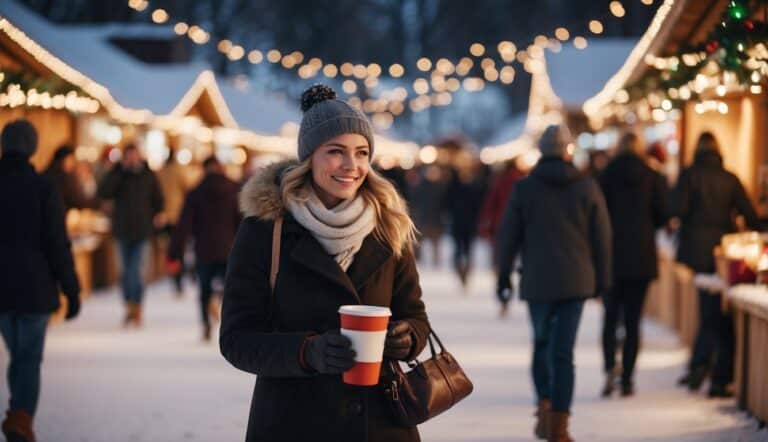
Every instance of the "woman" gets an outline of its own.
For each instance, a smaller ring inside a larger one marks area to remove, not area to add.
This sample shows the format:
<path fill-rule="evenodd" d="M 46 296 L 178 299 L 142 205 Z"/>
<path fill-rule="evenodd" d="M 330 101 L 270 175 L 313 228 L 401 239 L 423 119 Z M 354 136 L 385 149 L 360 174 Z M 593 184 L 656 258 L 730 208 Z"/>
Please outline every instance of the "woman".
<path fill-rule="evenodd" d="M 420 441 L 417 428 L 397 426 L 379 388 L 344 385 L 341 374 L 355 363 L 350 341 L 339 333 L 338 307 L 345 304 L 388 306 L 393 311 L 383 357 L 405 361 L 418 355 L 425 345 L 429 329 L 412 251 L 416 232 L 403 203 L 391 183 L 369 168 L 374 146 L 371 125 L 362 113 L 336 97 L 334 90 L 317 84 L 302 95 L 303 118 L 298 141 L 299 164 L 277 164 L 258 174 L 245 185 L 240 198 L 245 218 L 240 226 L 228 264 L 223 305 L 220 344 L 222 355 L 237 368 L 256 375 L 246 441 Z M 279 270 L 273 294 L 269 282 L 273 221 L 283 217 Z"/>
<path fill-rule="evenodd" d="M 613 237 L 613 285 L 603 296 L 604 316 L 602 343 L 606 381 L 602 393 L 602 397 L 608 397 L 613 393 L 618 374 L 616 367 L 617 330 L 619 318 L 623 317 L 625 336 L 622 347 L 621 395 L 626 397 L 634 394 L 633 374 L 640 343 L 640 322 L 648 284 L 658 275 L 658 268 L 655 237 L 655 230 L 663 226 L 668 220 L 667 188 L 665 178 L 646 164 L 643 158 L 645 154 L 639 139 L 634 133 L 626 133 L 620 140 L 618 148 L 619 153 L 608 165 L 600 176 L 599 180 L 611 218 Z"/>
<path fill-rule="evenodd" d="M 703 132 L 697 142 L 693 164 L 682 172 L 676 185 L 673 202 L 674 213 L 680 220 L 679 245 L 677 253 L 677 261 L 686 265 L 696 274 L 712 274 L 716 272 L 713 250 L 720 242 L 723 235 L 737 231 L 734 215 L 742 215 L 748 228 L 761 231 L 761 225 L 743 186 L 737 176 L 724 169 L 717 140 L 711 132 Z M 721 310 L 721 294 L 701 287 L 698 292 L 699 308 L 699 327 L 687 373 L 678 381 L 693 391 L 697 391 L 711 370 L 710 397 L 728 397 L 733 394 L 726 387 L 733 381 L 735 342 L 732 318 Z"/>
<path fill-rule="evenodd" d="M 567 131 L 561 126 L 549 126 L 538 143 L 542 158 L 528 177 L 521 180 L 514 187 L 499 228 L 498 244 L 499 268 L 498 294 L 511 289 L 510 273 L 517 254 L 521 254 L 522 264 L 520 297 L 528 302 L 534 341 L 532 371 L 538 406 L 534 433 L 536 437 L 554 442 L 571 442 L 568 425 L 573 396 L 575 375 L 573 353 L 585 300 L 607 288 L 611 279 L 611 229 L 605 202 L 598 185 L 591 177 L 582 175 L 569 161 Z"/>

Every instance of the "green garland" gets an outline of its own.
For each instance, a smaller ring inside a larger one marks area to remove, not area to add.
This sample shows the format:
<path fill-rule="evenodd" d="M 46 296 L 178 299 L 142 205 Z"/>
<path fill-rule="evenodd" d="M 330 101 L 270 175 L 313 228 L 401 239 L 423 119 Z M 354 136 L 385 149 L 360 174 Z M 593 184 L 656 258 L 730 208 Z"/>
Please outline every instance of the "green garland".
<path fill-rule="evenodd" d="M 57 77 L 44 77 L 36 74 L 30 71 L 19 70 L 11 71 L 0 68 L 0 73 L 2 73 L 2 79 L 0 79 L 0 92 L 5 92 L 10 85 L 19 85 L 23 91 L 28 91 L 34 89 L 41 93 L 47 92 L 51 95 L 64 94 L 74 91 L 80 96 L 85 95 L 80 88 L 74 86 Z"/>
<path fill-rule="evenodd" d="M 710 34 L 704 43 L 694 46 L 690 45 L 683 47 L 677 56 L 679 60 L 686 56 L 699 56 L 697 62 L 691 65 L 681 62 L 662 70 L 651 67 L 647 74 L 635 83 L 626 88 L 631 102 L 638 101 L 652 93 L 661 93 L 672 102 L 674 107 L 679 108 L 686 100 L 676 97 L 668 97 L 667 90 L 680 88 L 691 82 L 713 60 L 722 72 L 729 72 L 735 75 L 741 85 L 755 84 L 751 77 L 755 69 L 747 67 L 747 61 L 751 58 L 747 53 L 761 43 L 768 45 L 768 24 L 764 21 L 750 20 L 756 7 L 768 7 L 766 0 L 751 1 L 733 0 L 728 5 L 719 24 Z M 765 57 L 756 60 L 765 65 L 768 61 Z M 693 90 L 689 99 L 696 99 L 697 95 Z"/>

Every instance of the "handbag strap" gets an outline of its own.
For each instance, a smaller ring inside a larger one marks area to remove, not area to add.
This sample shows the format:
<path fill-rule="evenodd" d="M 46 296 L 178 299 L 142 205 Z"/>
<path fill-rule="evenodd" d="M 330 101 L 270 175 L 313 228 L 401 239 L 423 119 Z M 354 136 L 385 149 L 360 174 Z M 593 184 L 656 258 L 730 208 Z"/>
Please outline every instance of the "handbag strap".
<path fill-rule="evenodd" d="M 279 268 L 280 251 L 281 233 L 283 220 L 282 216 L 275 219 L 273 227 L 272 246 L 270 273 L 270 288 L 273 295 L 274 292 L 277 275 Z"/>

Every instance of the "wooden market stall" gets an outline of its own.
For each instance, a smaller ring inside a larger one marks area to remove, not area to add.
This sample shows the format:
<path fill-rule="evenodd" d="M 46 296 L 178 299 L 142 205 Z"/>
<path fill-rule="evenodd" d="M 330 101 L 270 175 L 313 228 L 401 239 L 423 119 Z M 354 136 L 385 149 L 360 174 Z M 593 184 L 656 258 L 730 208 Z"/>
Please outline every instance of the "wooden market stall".
<path fill-rule="evenodd" d="M 584 110 L 595 130 L 611 127 L 636 128 L 669 120 L 676 125 L 675 138 L 666 146 L 677 156 L 679 169 L 692 163 L 697 139 L 703 131 L 711 131 L 719 141 L 725 167 L 740 178 L 762 218 L 768 217 L 764 204 L 768 196 L 766 152 L 768 148 L 768 97 L 765 80 L 768 75 L 768 3 L 761 0 L 666 0 L 660 7 L 650 26 L 622 66 L 599 93 L 585 103 Z M 727 272 L 720 271 L 720 283 L 735 312 L 738 336 L 736 389 L 740 404 L 765 422 L 768 402 L 768 373 L 765 369 L 765 324 L 764 300 L 754 294 L 759 291 L 768 298 L 766 290 L 753 285 L 728 288 L 724 276 Z M 673 252 L 660 257 L 660 278 L 651 286 L 647 306 L 648 313 L 677 331 L 685 344 L 691 345 L 698 325 L 697 281 L 702 281 L 685 267 L 675 263 Z"/>

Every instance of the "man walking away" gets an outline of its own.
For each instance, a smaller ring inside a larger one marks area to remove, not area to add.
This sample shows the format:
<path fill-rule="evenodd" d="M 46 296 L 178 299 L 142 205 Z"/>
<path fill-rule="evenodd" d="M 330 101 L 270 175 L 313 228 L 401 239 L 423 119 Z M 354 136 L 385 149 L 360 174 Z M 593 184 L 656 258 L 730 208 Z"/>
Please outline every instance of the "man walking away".
<path fill-rule="evenodd" d="M 542 158 L 531 174 L 516 185 L 508 202 L 500 228 L 498 244 L 499 270 L 498 293 L 511 289 L 510 273 L 517 253 L 522 254 L 521 299 L 528 301 L 534 341 L 532 372 L 538 404 L 535 436 L 553 442 L 570 442 L 568 423 L 574 388 L 573 350 L 585 300 L 607 288 L 611 280 L 611 235 L 610 222 L 602 193 L 594 179 L 582 175 L 569 161 L 569 140 L 564 127 L 551 126 L 546 129 L 539 142 Z"/>
<path fill-rule="evenodd" d="M 27 120 L 17 120 L 5 126 L 0 136 L 0 211 L 3 215 L 0 219 L 0 330 L 10 357 L 7 374 L 10 397 L 9 406 L 1 430 L 9 442 L 34 442 L 33 419 L 37 408 L 40 388 L 40 367 L 42 362 L 47 323 L 51 314 L 59 308 L 59 291 L 63 292 L 67 300 L 66 320 L 70 320 L 78 315 L 80 307 L 80 287 L 74 268 L 70 242 L 65 227 L 64 214 L 60 199 L 51 182 L 37 173 L 29 162 L 37 147 L 37 132 Z"/>

